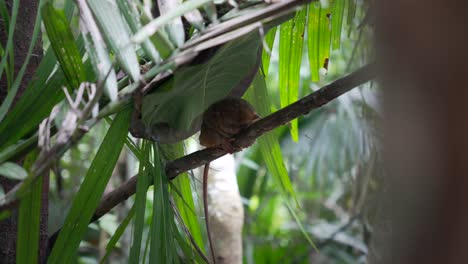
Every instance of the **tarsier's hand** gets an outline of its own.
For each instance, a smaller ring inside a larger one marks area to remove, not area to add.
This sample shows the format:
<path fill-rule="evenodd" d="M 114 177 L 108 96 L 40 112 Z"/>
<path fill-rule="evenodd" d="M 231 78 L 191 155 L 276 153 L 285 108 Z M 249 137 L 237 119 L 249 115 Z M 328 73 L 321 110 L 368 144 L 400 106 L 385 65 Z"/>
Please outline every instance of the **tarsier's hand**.
<path fill-rule="evenodd" d="M 201 128 L 201 133 L 199 138 L 200 144 L 206 147 L 220 147 L 230 153 L 234 153 L 234 149 L 231 144 L 234 136 L 247 127 L 259 118 L 253 107 L 245 100 L 238 98 L 226 98 L 211 105 L 203 114 L 203 122 Z"/>

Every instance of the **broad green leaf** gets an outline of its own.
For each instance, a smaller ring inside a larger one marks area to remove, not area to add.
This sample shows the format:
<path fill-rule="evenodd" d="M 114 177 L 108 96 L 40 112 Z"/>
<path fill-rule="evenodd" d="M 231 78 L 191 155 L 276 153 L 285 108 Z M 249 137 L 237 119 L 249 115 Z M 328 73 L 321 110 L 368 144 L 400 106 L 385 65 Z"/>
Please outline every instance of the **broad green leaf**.
<path fill-rule="evenodd" d="M 184 223 L 187 227 L 199 248 L 204 248 L 203 241 L 200 228 L 197 217 L 195 205 L 193 199 L 190 179 L 187 173 L 184 173 L 172 181 L 173 186 L 171 189 L 172 192 L 176 192 L 178 194 L 172 195 L 173 199 L 181 217 Z M 177 143 L 175 144 L 166 144 L 161 146 L 165 159 L 169 160 L 173 160 L 182 157 L 184 154 L 183 143 Z"/>
<path fill-rule="evenodd" d="M 86 76 L 80 53 L 75 41 L 67 20 L 63 11 L 55 9 L 51 3 L 46 3 L 42 10 L 43 19 L 46 31 L 53 49 L 68 82 L 69 86 L 73 89 L 79 87 L 80 84 L 86 80 Z"/>
<path fill-rule="evenodd" d="M 240 85 L 243 85 L 242 82 L 255 67 L 257 62 L 257 56 L 260 45 L 260 41 L 257 32 L 238 39 L 223 45 L 212 58 L 203 64 L 182 68 L 175 73 L 175 78 L 173 87 L 169 91 L 154 93 L 145 97 L 143 105 L 143 109 L 142 113 L 145 124 L 150 127 L 154 124 L 162 122 L 168 123 L 171 127 L 186 131 L 191 126 L 192 122 L 196 117 L 200 116 L 207 107 L 213 103 L 227 96 L 231 90 Z"/>
<path fill-rule="evenodd" d="M 174 224 L 174 216 L 170 205 L 169 194 L 169 180 L 166 175 L 163 167 L 159 148 L 155 143 L 153 146 L 154 156 L 153 183 L 154 181 L 153 214 L 151 236 L 151 248 L 150 252 L 149 263 L 175 263 L 177 255 L 176 250 L 174 233 L 178 230 L 173 230 Z"/>
<path fill-rule="evenodd" d="M 142 160 L 140 160 L 139 169 L 135 198 L 135 204 L 134 202 L 136 216 L 135 217 L 133 233 L 133 242 L 131 248 L 130 247 L 129 263 L 139 263 L 141 248 L 141 241 L 142 243 L 144 225 L 146 204 L 146 195 L 149 185 L 149 178 L 152 172 L 152 167 L 149 161 L 151 154 L 151 145 L 149 141 L 144 140 L 142 143 Z"/>
<path fill-rule="evenodd" d="M 330 23 L 331 9 L 321 7 L 319 3 L 315 2 L 310 4 L 308 7 L 308 25 L 307 29 L 308 37 L 308 52 L 310 67 L 312 81 L 316 82 L 320 80 L 319 71 L 328 62 L 330 49 L 331 35 L 331 27 Z"/>
<path fill-rule="evenodd" d="M 98 0 L 89 0 L 88 3 L 93 13 L 97 23 L 110 49 L 113 50 L 120 64 L 126 73 L 128 73 L 134 81 L 140 81 L 140 70 L 137 56 L 133 46 L 130 41 L 130 31 L 128 26 L 122 17 L 118 7 L 114 2 Z"/>
<path fill-rule="evenodd" d="M 7 96 L 0 107 L 0 121 L 2 121 L 8 111 L 19 88 L 22 83 L 22 79 L 26 71 L 27 66 L 32 55 L 34 47 L 36 46 L 36 42 L 40 31 L 40 22 L 41 18 L 40 14 L 42 10 L 38 10 L 33 31 L 33 36 L 32 34 L 31 42 L 28 49 L 28 53 L 23 64 L 20 69 Z M 13 10 L 12 20 L 16 20 L 16 15 L 17 10 Z M 14 1 L 14 5 L 13 9 L 15 9 L 19 1 Z M 43 3 L 43 0 L 41 0 L 38 5 L 40 9 Z M 15 24 L 13 21 L 10 23 L 10 27 Z M 15 61 L 11 61 L 11 68 L 14 62 Z M 10 52 L 9 51 L 7 46 L 6 52 Z M 4 56 L 5 59 L 8 56 Z M 0 77 L 2 75 L 0 72 Z"/>
<path fill-rule="evenodd" d="M 291 196 L 297 203 L 297 199 L 287 172 L 283 159 L 277 135 L 274 131 L 265 134 L 258 139 L 258 142 L 262 156 L 267 167 L 273 178 L 274 182 L 278 185 L 281 192 L 285 197 Z M 255 77 L 251 88 L 247 91 L 246 96 L 249 102 L 251 102 L 261 117 L 270 114 L 270 103 L 264 75 L 259 71 Z"/>
<path fill-rule="evenodd" d="M 269 31 L 266 35 L 264 40 L 270 53 L 271 52 L 272 52 L 274 42 L 276 34 L 277 28 L 278 27 L 273 27 L 273 28 L 269 30 Z M 263 69 L 266 75 L 268 75 L 269 66 L 270 62 L 271 54 L 267 54 L 269 53 L 264 49 L 262 53 L 262 63 Z"/>
<path fill-rule="evenodd" d="M 300 68 L 302 60 L 302 50 L 304 39 L 303 40 L 306 20 L 306 9 L 298 10 L 294 18 L 282 24 L 280 27 L 279 58 L 279 83 L 281 107 L 284 107 L 298 100 L 298 96 L 300 76 Z M 299 136 L 297 118 L 291 121 L 290 132 L 293 140 L 297 143 Z"/>
<path fill-rule="evenodd" d="M 122 148 L 125 141 L 130 121 L 131 111 L 123 111 L 116 116 L 92 162 L 83 182 L 78 192 L 75 197 L 62 229 L 53 248 L 47 263 L 70 263 L 78 248 L 79 244 L 87 229 L 87 227 L 98 204 L 104 190 L 109 180 Z"/>
<path fill-rule="evenodd" d="M 135 215 L 135 204 L 130 210 L 125 218 L 119 226 L 113 235 L 110 239 L 106 246 L 106 253 L 99 263 L 103 264 L 107 262 L 106 261 L 113 249 L 116 247 L 117 243 L 121 237 L 128 226 L 131 220 Z"/>
<path fill-rule="evenodd" d="M 6 162 L 2 164 L 0 164 L 0 176 L 1 176 L 16 180 L 24 180 L 28 175 L 27 171 L 22 167 L 12 162 Z"/>
<path fill-rule="evenodd" d="M 343 20 L 345 8 L 346 0 L 335 0 L 333 7 L 333 12 L 332 19 L 331 23 L 332 27 L 331 31 L 332 33 L 331 37 L 332 47 L 333 50 L 338 49 L 340 48 L 341 40 L 341 36 Z"/>
<path fill-rule="evenodd" d="M 32 187 L 29 193 L 26 194 L 20 201 L 18 220 L 18 225 L 16 263 L 20 264 L 25 263 L 38 263 L 39 241 L 39 234 L 41 214 L 42 189 L 43 181 L 41 176 Z M 24 162 L 25 168 L 29 170 L 36 159 L 38 152 L 34 151 L 28 154 Z"/>

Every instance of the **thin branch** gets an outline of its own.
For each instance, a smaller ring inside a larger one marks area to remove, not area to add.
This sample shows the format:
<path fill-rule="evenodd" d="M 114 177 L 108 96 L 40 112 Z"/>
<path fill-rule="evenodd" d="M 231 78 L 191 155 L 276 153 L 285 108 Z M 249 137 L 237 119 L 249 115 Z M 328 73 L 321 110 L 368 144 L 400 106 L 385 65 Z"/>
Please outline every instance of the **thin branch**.
<path fill-rule="evenodd" d="M 300 100 L 256 122 L 244 131 L 236 136 L 233 144 L 236 149 L 246 147 L 257 138 L 265 133 L 285 124 L 302 115 L 308 114 L 312 110 L 316 109 L 326 104 L 341 95 L 362 84 L 371 80 L 376 77 L 375 64 L 369 64 L 349 75 L 337 80 Z M 172 180 L 182 173 L 194 169 L 220 157 L 227 153 L 221 149 L 215 148 L 207 148 L 187 155 L 181 158 L 171 161 L 166 164 L 166 175 Z M 119 203 L 127 199 L 135 193 L 136 189 L 137 174 L 103 197 L 91 221 L 95 221 L 108 212 Z"/>

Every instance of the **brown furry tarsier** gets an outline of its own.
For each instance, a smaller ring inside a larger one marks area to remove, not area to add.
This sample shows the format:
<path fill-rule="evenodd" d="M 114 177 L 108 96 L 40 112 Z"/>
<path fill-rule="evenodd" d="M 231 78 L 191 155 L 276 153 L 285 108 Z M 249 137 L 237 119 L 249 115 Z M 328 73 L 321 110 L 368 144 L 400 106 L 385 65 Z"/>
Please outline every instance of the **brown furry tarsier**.
<path fill-rule="evenodd" d="M 233 153 L 235 150 L 231 144 L 234 139 L 234 136 L 249 126 L 259 118 L 253 107 L 245 100 L 238 98 L 229 97 L 212 104 L 204 113 L 199 140 L 201 145 L 207 147 L 218 147 L 223 149 L 229 153 Z M 209 162 L 205 166 L 203 176 L 203 197 L 205 220 L 209 245 L 214 264 L 216 260 L 210 233 L 208 216 L 207 195 L 207 182 L 209 166 Z"/>

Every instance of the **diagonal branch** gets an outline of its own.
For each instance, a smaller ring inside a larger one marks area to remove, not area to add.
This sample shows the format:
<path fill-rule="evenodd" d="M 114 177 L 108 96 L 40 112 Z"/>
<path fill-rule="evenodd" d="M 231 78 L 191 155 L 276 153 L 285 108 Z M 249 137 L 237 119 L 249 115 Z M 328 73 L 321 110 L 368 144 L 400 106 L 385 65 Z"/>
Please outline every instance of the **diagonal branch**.
<path fill-rule="evenodd" d="M 352 73 L 325 86 L 315 92 L 280 110 L 272 114 L 257 121 L 244 131 L 236 136 L 233 145 L 237 148 L 249 147 L 249 143 L 267 132 L 287 123 L 294 119 L 326 104 L 341 95 L 360 85 L 373 79 L 376 75 L 375 64 L 369 64 Z M 170 179 L 174 179 L 180 174 L 203 165 L 226 154 L 222 149 L 214 148 L 207 148 L 187 155 L 178 159 L 168 162 L 166 166 L 166 174 Z M 135 193 L 136 189 L 137 175 L 135 175 L 117 188 L 111 192 L 104 196 L 94 214 L 92 221 L 95 221 L 108 212 L 119 203 L 127 199 Z"/>

